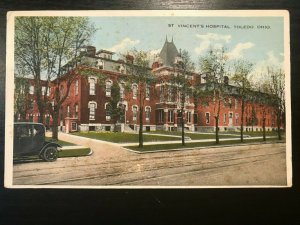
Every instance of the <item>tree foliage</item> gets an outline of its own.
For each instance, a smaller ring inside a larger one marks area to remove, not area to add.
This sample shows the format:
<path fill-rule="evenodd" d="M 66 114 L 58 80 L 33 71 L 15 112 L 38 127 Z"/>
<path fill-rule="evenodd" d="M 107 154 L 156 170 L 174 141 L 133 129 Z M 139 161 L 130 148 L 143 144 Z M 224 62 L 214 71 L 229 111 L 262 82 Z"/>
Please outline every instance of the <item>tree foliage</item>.
<path fill-rule="evenodd" d="M 220 116 L 221 102 L 226 102 L 226 98 L 227 94 L 226 89 L 226 84 L 224 81 L 224 79 L 227 74 L 227 68 L 226 64 L 228 60 L 228 58 L 225 53 L 225 48 L 217 49 L 212 49 L 212 48 L 207 51 L 206 55 L 199 59 L 199 65 L 201 73 L 205 76 L 206 84 L 207 82 L 205 93 L 206 91 L 206 97 L 210 99 L 210 100 L 213 105 L 213 115 L 215 119 L 216 144 L 219 144 L 219 124 Z"/>
<path fill-rule="evenodd" d="M 43 120 L 45 111 L 49 110 L 53 118 L 53 138 L 57 140 L 57 123 L 58 111 L 68 94 L 70 86 L 74 78 L 75 72 L 70 72 L 71 69 L 76 68 L 77 64 L 80 59 L 80 49 L 87 44 L 91 36 L 95 31 L 94 27 L 90 24 L 87 18 L 83 17 L 17 17 L 15 21 L 15 57 L 16 67 L 22 67 L 29 76 L 34 79 L 35 91 L 35 96 L 39 111 L 41 120 Z M 46 86 L 47 92 L 50 81 L 55 81 L 55 90 L 52 96 L 52 107 L 49 107 L 49 100 L 46 93 L 42 96 L 42 86 Z M 67 88 L 61 89 L 61 82 L 67 82 Z M 69 75 L 63 78 L 64 74 L 69 71 Z M 67 67 L 63 67 L 66 63 Z"/>
<path fill-rule="evenodd" d="M 180 123 L 182 135 L 182 145 L 185 145 L 185 134 L 184 130 L 186 121 L 185 120 L 185 114 L 186 106 L 189 102 L 189 98 L 193 96 L 193 87 L 192 89 L 193 83 L 193 78 L 194 74 L 193 73 L 195 70 L 195 65 L 193 61 L 192 62 L 191 57 L 188 51 L 184 50 L 180 52 L 180 54 L 175 63 L 174 69 L 174 73 L 172 74 L 171 75 L 170 80 L 171 84 L 170 89 L 171 87 L 171 92 L 170 94 L 175 96 L 177 93 L 178 97 L 178 106 L 180 110 L 178 114 L 180 118 Z"/>

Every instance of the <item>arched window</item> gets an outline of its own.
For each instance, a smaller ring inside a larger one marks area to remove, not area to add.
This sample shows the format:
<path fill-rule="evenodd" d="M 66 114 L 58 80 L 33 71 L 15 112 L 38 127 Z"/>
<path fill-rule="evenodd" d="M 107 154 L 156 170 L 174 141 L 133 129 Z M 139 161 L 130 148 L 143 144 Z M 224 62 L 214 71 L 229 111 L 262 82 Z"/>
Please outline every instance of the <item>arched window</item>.
<path fill-rule="evenodd" d="M 91 101 L 91 103 L 90 101 L 88 105 L 89 107 L 89 120 L 95 120 L 96 109 L 97 107 L 97 103 L 93 101 Z"/>
<path fill-rule="evenodd" d="M 107 80 L 106 83 L 106 95 L 107 97 L 111 97 L 111 93 L 112 81 L 111 80 Z"/>
<path fill-rule="evenodd" d="M 137 99 L 137 94 L 138 88 L 137 84 L 133 84 L 132 87 L 133 99 Z"/>
<path fill-rule="evenodd" d="M 106 113 L 106 121 L 109 121 L 111 118 L 112 111 L 112 107 L 110 103 L 106 103 L 105 105 Z"/>

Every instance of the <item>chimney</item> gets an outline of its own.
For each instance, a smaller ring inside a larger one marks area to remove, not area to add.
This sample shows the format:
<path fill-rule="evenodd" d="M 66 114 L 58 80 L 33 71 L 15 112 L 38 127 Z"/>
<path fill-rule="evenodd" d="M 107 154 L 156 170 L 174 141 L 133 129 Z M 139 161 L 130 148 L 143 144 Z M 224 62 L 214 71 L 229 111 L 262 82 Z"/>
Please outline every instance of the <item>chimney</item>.
<path fill-rule="evenodd" d="M 90 57 L 94 57 L 96 53 L 96 48 L 93 46 L 86 46 L 86 55 Z"/>
<path fill-rule="evenodd" d="M 126 57 L 126 63 L 133 64 L 134 58 L 132 55 L 127 54 Z"/>

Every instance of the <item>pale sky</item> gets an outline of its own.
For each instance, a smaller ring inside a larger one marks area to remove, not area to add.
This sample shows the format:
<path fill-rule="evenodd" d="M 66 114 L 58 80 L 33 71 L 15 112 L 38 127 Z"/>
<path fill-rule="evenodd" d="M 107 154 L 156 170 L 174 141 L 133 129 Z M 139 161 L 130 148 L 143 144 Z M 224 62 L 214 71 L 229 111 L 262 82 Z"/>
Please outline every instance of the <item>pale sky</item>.
<path fill-rule="evenodd" d="M 104 49 L 113 51 L 117 53 L 124 53 L 133 48 L 140 50 L 150 51 L 158 54 L 164 43 L 167 35 L 169 41 L 173 38 L 175 44 L 178 50 L 181 49 L 187 50 L 191 55 L 194 62 L 198 64 L 198 58 L 205 53 L 210 46 L 216 47 L 225 46 L 231 61 L 238 59 L 246 59 L 255 64 L 256 73 L 260 73 L 266 65 L 282 65 L 284 57 L 284 46 L 283 17 L 167 17 L 90 17 L 90 20 L 98 30 L 92 40 L 92 44 L 98 49 Z M 206 25 L 222 25 L 227 27 L 223 28 L 207 28 Z M 241 29 L 234 26 L 250 26 L 250 29 Z M 268 29 L 258 28 L 259 25 L 268 26 Z M 194 27 L 178 27 L 181 25 L 188 26 L 192 25 Z"/>

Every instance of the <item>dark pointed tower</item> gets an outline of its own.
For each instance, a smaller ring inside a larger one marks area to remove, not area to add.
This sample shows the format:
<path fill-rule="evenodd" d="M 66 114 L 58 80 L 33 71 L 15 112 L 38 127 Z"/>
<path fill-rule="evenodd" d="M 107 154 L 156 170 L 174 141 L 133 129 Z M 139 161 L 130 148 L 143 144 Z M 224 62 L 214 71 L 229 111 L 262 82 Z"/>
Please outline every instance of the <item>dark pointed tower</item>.
<path fill-rule="evenodd" d="M 173 36 L 171 42 L 168 42 L 167 37 L 166 35 L 166 39 L 163 47 L 159 55 L 160 59 L 161 59 L 164 66 L 173 67 L 173 66 L 175 59 L 179 54 L 179 53 L 173 41 Z"/>

